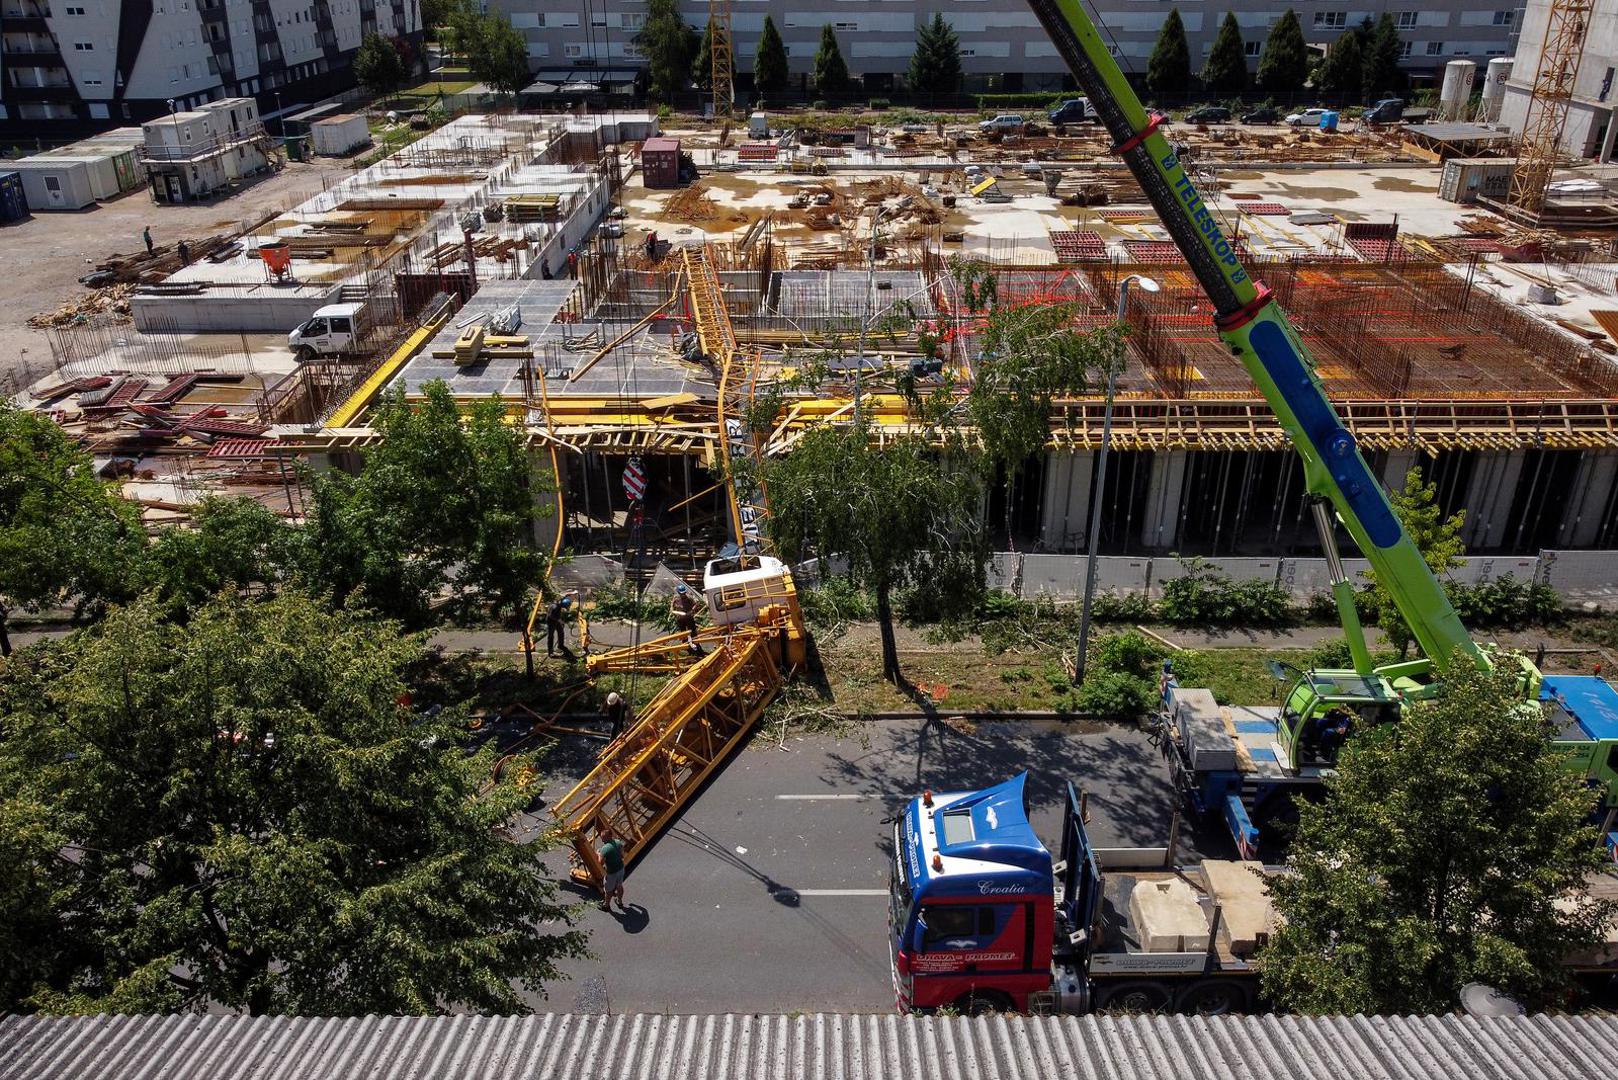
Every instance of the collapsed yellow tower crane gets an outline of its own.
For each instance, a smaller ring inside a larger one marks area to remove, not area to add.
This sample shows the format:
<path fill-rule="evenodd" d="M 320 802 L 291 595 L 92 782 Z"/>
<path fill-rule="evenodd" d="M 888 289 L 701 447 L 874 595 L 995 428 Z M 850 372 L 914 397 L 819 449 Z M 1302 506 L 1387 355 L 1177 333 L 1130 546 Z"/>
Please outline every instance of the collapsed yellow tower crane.
<path fill-rule="evenodd" d="M 1512 172 L 1507 204 L 1524 218 L 1536 223 L 1543 212 L 1547 189 L 1560 155 L 1560 145 L 1584 49 L 1593 5 L 1591 0 L 1550 0 L 1546 26 L 1516 162 Z"/>
<path fill-rule="evenodd" d="M 614 672 L 669 674 L 671 678 L 638 713 L 635 723 L 607 746 L 593 771 L 551 808 L 575 849 L 574 878 L 599 886 L 605 875 L 596 844 L 609 831 L 623 841 L 626 863 L 641 856 L 750 731 L 785 679 L 806 660 L 807 640 L 792 576 L 781 562 L 761 553 L 762 493 L 737 477 L 731 461 L 734 454 L 758 455 L 757 439 L 735 413 L 752 391 L 760 359 L 756 351 L 739 349 L 709 247 L 684 249 L 682 267 L 691 316 L 702 350 L 721 370 L 716 432 L 728 496 L 735 545 L 706 566 L 702 591 L 712 623 L 689 639 L 685 633 L 666 635 L 634 646 L 586 657 L 591 676 Z"/>

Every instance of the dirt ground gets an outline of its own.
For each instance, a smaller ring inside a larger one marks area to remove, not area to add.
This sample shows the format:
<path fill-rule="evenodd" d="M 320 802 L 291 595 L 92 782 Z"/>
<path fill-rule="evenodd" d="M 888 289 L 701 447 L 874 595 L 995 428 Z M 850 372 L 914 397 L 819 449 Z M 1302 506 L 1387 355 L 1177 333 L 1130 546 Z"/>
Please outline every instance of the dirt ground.
<path fill-rule="evenodd" d="M 345 161 L 333 160 L 316 163 L 288 163 L 281 171 L 242 188 L 232 196 L 206 203 L 177 206 L 155 204 L 145 188 L 77 212 L 40 212 L 19 223 L 0 227 L 0 378 L 24 366 L 42 375 L 48 370 L 51 356 L 48 332 L 27 327 L 29 316 L 52 309 L 83 290 L 77 279 L 107 257 L 140 249 L 142 227 L 150 226 L 155 244 L 167 244 L 233 229 L 243 222 L 314 194 L 351 171 Z"/>

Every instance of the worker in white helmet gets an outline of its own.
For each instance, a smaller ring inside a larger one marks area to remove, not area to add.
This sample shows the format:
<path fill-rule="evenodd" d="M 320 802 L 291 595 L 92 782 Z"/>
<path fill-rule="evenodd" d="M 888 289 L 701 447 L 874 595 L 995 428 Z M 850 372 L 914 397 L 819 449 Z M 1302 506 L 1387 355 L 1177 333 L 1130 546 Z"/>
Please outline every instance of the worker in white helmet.
<path fill-rule="evenodd" d="M 615 740 L 620 736 L 628 725 L 630 711 L 627 703 L 618 692 L 614 691 L 609 693 L 606 699 L 605 712 L 611 726 L 611 738 Z"/>

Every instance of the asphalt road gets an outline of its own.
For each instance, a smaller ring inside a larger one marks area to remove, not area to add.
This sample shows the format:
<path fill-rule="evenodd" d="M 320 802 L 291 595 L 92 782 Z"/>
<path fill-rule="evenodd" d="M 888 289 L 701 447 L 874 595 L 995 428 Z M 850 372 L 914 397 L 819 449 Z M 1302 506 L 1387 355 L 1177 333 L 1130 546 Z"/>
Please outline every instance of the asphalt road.
<path fill-rule="evenodd" d="M 534 1001 L 535 1007 L 590 1012 L 886 1011 L 893 1006 L 885 939 L 890 817 L 909 795 L 929 787 L 938 792 L 987 786 L 1027 769 L 1035 829 L 1052 845 L 1059 839 L 1061 803 L 1068 778 L 1090 792 L 1091 834 L 1097 846 L 1158 846 L 1167 841 L 1172 811 L 1168 783 L 1160 757 L 1138 730 L 1096 724 L 988 723 L 969 735 L 916 721 L 872 723 L 865 738 L 790 740 L 784 752 L 763 735 L 743 749 L 630 872 L 625 886 L 630 915 L 608 915 L 591 906 L 585 919 L 595 958 L 570 965 L 571 979 L 551 985 L 549 1001 Z M 559 747 L 550 765 L 579 764 L 581 748 Z"/>

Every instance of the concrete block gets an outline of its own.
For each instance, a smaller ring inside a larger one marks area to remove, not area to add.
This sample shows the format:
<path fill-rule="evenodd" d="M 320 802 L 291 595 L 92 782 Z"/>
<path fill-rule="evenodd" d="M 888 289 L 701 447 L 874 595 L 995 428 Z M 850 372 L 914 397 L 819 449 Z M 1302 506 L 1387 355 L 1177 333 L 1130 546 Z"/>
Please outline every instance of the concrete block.
<path fill-rule="evenodd" d="M 1224 722 L 1222 712 L 1211 692 L 1206 689 L 1179 687 L 1173 691 L 1173 715 L 1183 745 L 1195 770 L 1199 772 L 1236 769 L 1237 764 L 1236 741 Z"/>
<path fill-rule="evenodd" d="M 1276 927 L 1276 914 L 1264 880 L 1256 871 L 1263 865 L 1256 861 L 1203 860 L 1201 867 L 1212 901 L 1221 908 L 1220 940 L 1235 956 L 1246 957 L 1267 942 Z"/>
<path fill-rule="evenodd" d="M 1140 881 L 1131 892 L 1129 903 L 1130 916 L 1141 948 L 1147 952 L 1181 952 L 1206 950 L 1209 938 L 1209 925 L 1194 890 L 1183 880 L 1171 879 L 1163 881 Z"/>

